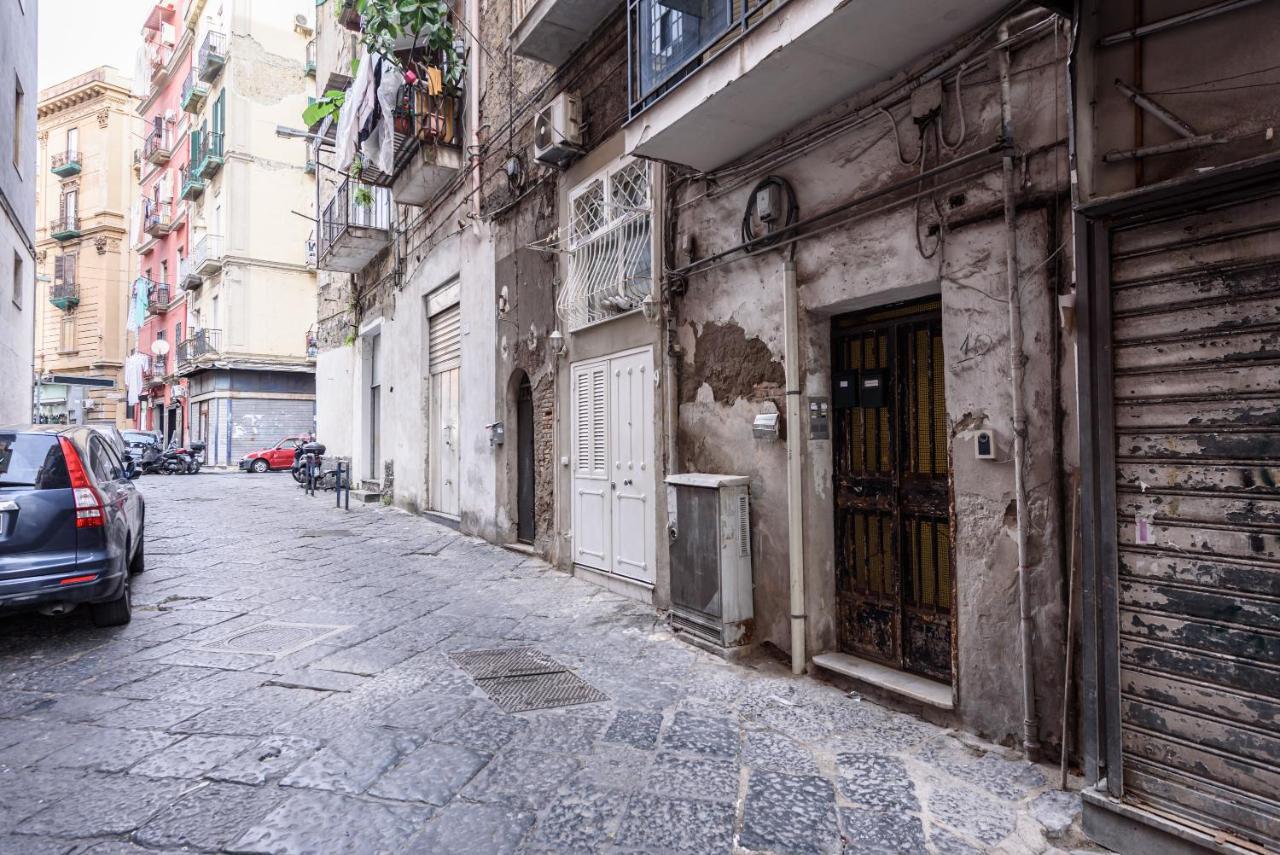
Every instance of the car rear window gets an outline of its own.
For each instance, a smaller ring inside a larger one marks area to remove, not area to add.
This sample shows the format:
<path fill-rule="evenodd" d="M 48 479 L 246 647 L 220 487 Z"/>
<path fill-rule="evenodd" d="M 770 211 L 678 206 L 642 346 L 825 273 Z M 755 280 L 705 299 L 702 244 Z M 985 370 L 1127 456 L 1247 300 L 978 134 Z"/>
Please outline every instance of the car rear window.
<path fill-rule="evenodd" d="M 65 461 L 57 437 L 49 434 L 0 433 L 0 487 L 14 486 L 41 489 L 65 489 L 70 487 L 70 481 Z"/>

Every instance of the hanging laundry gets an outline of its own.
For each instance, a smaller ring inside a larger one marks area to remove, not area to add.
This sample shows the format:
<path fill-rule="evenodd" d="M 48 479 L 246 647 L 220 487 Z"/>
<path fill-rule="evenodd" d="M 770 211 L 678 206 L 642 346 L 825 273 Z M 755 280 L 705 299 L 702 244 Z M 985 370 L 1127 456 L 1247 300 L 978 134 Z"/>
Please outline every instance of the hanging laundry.
<path fill-rule="evenodd" d="M 366 159 L 381 172 L 390 176 L 394 169 L 395 142 L 394 123 L 391 119 L 399 92 L 405 82 L 404 74 L 391 63 L 383 62 L 379 57 L 379 65 L 375 72 L 375 78 L 379 78 L 376 87 L 377 103 L 361 133 L 361 150 Z"/>
<path fill-rule="evenodd" d="M 340 111 L 335 142 L 336 164 L 338 170 L 344 172 L 349 168 L 355 156 L 360 130 L 376 102 L 372 61 L 366 49 L 362 47 L 360 52 L 359 65 L 356 78 L 348 89 Z"/>
<path fill-rule="evenodd" d="M 149 361 L 146 356 L 135 351 L 125 362 L 125 381 L 127 392 L 127 405 L 137 405 L 144 382 L 144 370 Z"/>

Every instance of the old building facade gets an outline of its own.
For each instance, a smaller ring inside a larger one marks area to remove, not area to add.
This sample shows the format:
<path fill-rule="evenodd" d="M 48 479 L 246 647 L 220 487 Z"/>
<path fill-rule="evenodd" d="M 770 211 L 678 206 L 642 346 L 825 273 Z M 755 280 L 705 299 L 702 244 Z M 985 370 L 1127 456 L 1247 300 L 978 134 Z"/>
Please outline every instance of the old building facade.
<path fill-rule="evenodd" d="M 37 153 L 33 142 L 36 119 L 36 50 L 37 10 L 35 2 L 8 3 L 0 13 L 0 74 L 5 82 L 0 85 L 0 146 L 5 167 L 0 174 L 0 379 L 0 422 L 19 423 L 31 420 L 35 318 L 36 232 L 35 219 L 37 176 Z"/>
<path fill-rule="evenodd" d="M 191 155 L 187 168 L 180 172 L 178 196 L 187 204 L 189 251 L 179 266 L 177 286 L 185 290 L 189 333 L 177 346 L 177 374 L 187 381 L 191 439 L 207 443 L 206 459 L 211 465 L 234 466 L 246 453 L 312 430 L 314 422 L 314 364 L 308 356 L 307 335 L 315 316 L 315 278 L 307 258 L 308 223 L 302 214 L 314 193 L 304 151 L 273 133 L 278 115 L 302 110 L 310 82 L 300 57 L 310 34 L 311 3 L 275 4 L 268 14 L 247 3 L 192 1 L 183 18 L 191 37 L 193 60 L 180 104 L 189 124 L 184 143 Z"/>
<path fill-rule="evenodd" d="M 1277 679 L 1280 580 L 1278 412 L 1280 234 L 1275 223 L 1280 159 L 1274 134 L 1280 107 L 1271 49 L 1280 23 L 1273 4 L 1160 3 L 1144 6 L 1084 2 L 1073 56 L 1077 190 L 1076 237 L 1083 508 L 1082 689 L 1087 831 L 1106 846 L 1126 851 L 1274 851 L 1280 848 L 1280 683 Z"/>
<path fill-rule="evenodd" d="M 126 316 L 136 262 L 129 239 L 129 211 L 135 195 L 135 180 L 130 160 L 139 126 L 131 82 L 113 67 L 101 67 L 41 90 L 38 108 L 38 135 L 40 166 L 37 220 L 40 225 L 37 248 L 40 277 L 36 307 L 36 371 L 44 380 L 37 385 L 36 414 L 42 420 L 55 421 L 73 418 L 131 426 L 134 420 L 128 411 L 123 366 L 127 357 Z M 108 384 L 76 388 L 67 382 L 87 378 Z"/>

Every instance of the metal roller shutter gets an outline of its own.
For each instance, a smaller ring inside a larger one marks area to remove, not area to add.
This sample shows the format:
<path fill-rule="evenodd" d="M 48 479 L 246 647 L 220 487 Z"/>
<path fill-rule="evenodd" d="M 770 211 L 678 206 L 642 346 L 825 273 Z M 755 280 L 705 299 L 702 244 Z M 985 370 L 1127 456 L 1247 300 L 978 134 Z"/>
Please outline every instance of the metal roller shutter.
<path fill-rule="evenodd" d="M 1124 798 L 1250 847 L 1280 847 L 1280 196 L 1188 212 L 1113 231 L 1111 254 L 1116 483 L 1120 720 Z"/>

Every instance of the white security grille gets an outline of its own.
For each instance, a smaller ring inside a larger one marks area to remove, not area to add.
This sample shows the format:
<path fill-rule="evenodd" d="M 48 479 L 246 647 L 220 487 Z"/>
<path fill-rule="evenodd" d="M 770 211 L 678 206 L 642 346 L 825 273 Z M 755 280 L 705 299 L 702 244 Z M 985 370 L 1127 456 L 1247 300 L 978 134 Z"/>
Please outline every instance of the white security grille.
<path fill-rule="evenodd" d="M 571 195 L 569 223 L 565 234 L 555 236 L 541 247 L 567 252 L 569 256 L 569 276 L 557 299 L 557 313 L 569 328 L 574 329 L 637 308 L 652 289 L 652 199 L 647 161 L 636 160 L 597 176 L 584 183 Z"/>

